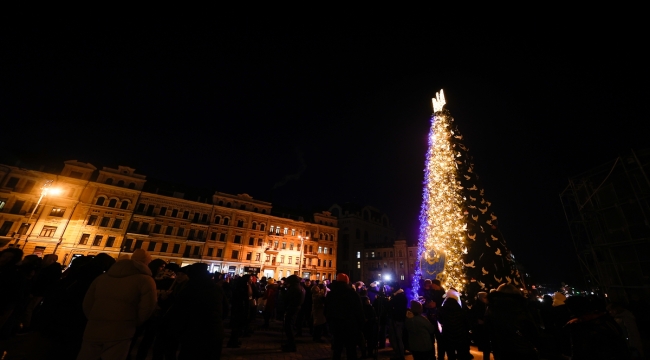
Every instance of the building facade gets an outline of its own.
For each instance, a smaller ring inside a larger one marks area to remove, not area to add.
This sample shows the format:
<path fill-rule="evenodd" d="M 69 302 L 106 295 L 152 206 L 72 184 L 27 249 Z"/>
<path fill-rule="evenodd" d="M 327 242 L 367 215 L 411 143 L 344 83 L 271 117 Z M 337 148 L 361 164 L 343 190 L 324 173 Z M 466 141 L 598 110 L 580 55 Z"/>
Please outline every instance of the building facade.
<path fill-rule="evenodd" d="M 11 246 L 22 248 L 26 254 L 42 254 L 56 253 L 63 264 L 67 265 L 77 256 L 106 253 L 116 258 L 142 248 L 151 253 L 153 257 L 176 263 L 182 266 L 197 262 L 207 263 L 212 272 L 236 274 L 251 273 L 277 278 L 294 274 L 313 279 L 332 279 L 336 276 L 338 229 L 337 219 L 328 212 L 316 213 L 309 219 L 292 219 L 272 215 L 272 204 L 254 199 L 246 194 L 235 195 L 217 192 L 201 201 L 186 200 L 181 192 L 170 196 L 144 191 L 146 178 L 127 167 L 96 169 L 93 165 L 72 160 L 66 161 L 60 175 L 0 165 L 0 248 Z"/>
<path fill-rule="evenodd" d="M 386 214 L 371 206 L 362 206 L 350 203 L 332 205 L 329 210 L 331 214 L 337 217 L 339 228 L 338 267 L 339 271 L 350 275 L 352 281 L 372 282 L 377 280 L 398 281 L 404 286 L 410 285 L 410 277 L 414 275 L 417 247 L 409 247 L 405 239 L 398 240 Z"/>

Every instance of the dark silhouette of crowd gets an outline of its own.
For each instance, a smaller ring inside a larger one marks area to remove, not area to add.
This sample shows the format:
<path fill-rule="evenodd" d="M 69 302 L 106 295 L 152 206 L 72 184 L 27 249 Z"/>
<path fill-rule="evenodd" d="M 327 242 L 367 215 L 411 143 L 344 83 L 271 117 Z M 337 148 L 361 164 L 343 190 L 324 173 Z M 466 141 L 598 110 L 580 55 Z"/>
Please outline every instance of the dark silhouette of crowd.
<path fill-rule="evenodd" d="M 608 304 L 594 296 L 566 296 L 560 292 L 540 298 L 535 291 L 525 293 L 511 285 L 504 284 L 489 292 L 480 292 L 470 300 L 456 289 L 444 289 L 437 279 L 423 281 L 419 295 L 409 301 L 409 290 L 402 289 L 398 283 L 373 282 L 367 286 L 362 282 L 351 283 L 347 274 L 338 274 L 334 281 L 313 281 L 293 275 L 280 279 L 242 275 L 209 273 L 206 264 L 198 263 L 182 267 L 150 256 L 146 251 L 139 249 L 116 260 L 106 254 L 76 257 L 65 270 L 53 254 L 44 256 L 26 255 L 18 248 L 6 248 L 0 252 L 0 354 L 6 353 L 6 358 L 53 359 L 220 359 L 223 345 L 237 349 L 256 332 L 274 328 L 283 335 L 277 350 L 290 353 L 298 350 L 297 338 L 308 332 L 313 342 L 331 342 L 332 358 L 376 358 L 382 348 L 392 347 L 392 359 L 403 359 L 409 354 L 415 359 L 471 359 L 470 345 L 474 344 L 486 359 L 506 360 L 547 359 L 641 359 L 644 353 L 633 314 L 619 304 Z M 230 328 L 230 336 L 225 336 L 225 328 Z M 258 318 L 263 325 L 256 328 Z"/>

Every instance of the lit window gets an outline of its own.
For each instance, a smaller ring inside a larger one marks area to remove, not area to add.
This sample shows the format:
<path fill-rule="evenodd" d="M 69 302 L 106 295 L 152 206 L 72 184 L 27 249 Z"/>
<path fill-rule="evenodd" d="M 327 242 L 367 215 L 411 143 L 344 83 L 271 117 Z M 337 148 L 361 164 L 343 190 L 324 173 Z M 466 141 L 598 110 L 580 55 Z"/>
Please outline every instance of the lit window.
<path fill-rule="evenodd" d="M 60 217 L 64 217 L 63 216 L 65 212 L 65 208 L 53 207 L 51 211 L 50 216 Z"/>
<path fill-rule="evenodd" d="M 322 246 L 319 246 L 318 248 L 318 252 L 319 254 L 322 253 Z"/>
<path fill-rule="evenodd" d="M 294 236 L 296 235 L 296 230 L 294 229 L 291 230 L 291 235 Z"/>
<path fill-rule="evenodd" d="M 284 228 L 284 234 L 287 235 L 288 233 L 288 228 Z"/>
<path fill-rule="evenodd" d="M 371 252 L 371 257 L 374 258 L 375 256 L 375 252 L 373 252 L 375 251 Z"/>
<path fill-rule="evenodd" d="M 357 262 L 357 268 L 359 268 L 360 270 L 361 266 L 361 262 L 359 262 L 361 261 Z"/>
<path fill-rule="evenodd" d="M 57 227 L 49 226 L 44 226 L 40 234 L 40 236 L 47 237 L 53 237 Z"/>
<path fill-rule="evenodd" d="M 357 259 L 361 258 L 361 252 L 359 251 L 357 251 L 357 257 L 356 255 Z"/>
<path fill-rule="evenodd" d="M 401 280 L 405 280 L 405 276 L 402 274 L 400 277 Z"/>
<path fill-rule="evenodd" d="M 272 224 L 270 227 L 270 231 L 271 233 L 274 232 L 274 227 Z"/>
<path fill-rule="evenodd" d="M 260 255 L 260 253 L 256 253 L 256 255 L 255 260 L 259 262 L 260 260 L 261 253 Z"/>
<path fill-rule="evenodd" d="M 276 227 L 276 234 L 280 234 L 281 229 L 278 225 L 278 227 Z"/>
<path fill-rule="evenodd" d="M 324 247 L 324 252 L 322 253 L 327 254 L 328 254 L 328 248 L 326 247 Z"/>

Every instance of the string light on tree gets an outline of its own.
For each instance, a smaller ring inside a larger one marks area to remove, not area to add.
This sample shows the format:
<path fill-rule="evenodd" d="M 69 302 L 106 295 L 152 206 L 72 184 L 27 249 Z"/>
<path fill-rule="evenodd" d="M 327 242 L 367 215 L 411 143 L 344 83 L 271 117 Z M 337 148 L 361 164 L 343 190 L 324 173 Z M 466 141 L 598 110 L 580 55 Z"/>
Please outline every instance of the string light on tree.
<path fill-rule="evenodd" d="M 491 203 L 485 199 L 484 192 L 473 169 L 474 165 L 465 145 L 461 143 L 463 137 L 453 124 L 454 120 L 445 106 L 446 102 L 444 93 L 441 89 L 432 100 L 434 113 L 431 118 L 431 125 L 428 140 L 429 145 L 426 156 L 423 198 L 420 216 L 420 229 L 418 248 L 418 264 L 413 282 L 414 297 L 418 295 L 420 279 L 437 277 L 445 288 L 454 288 L 464 293 L 474 285 L 474 292 L 483 289 L 487 286 L 497 287 L 507 275 L 515 283 L 520 277 L 514 265 L 514 259 L 508 251 L 497 226 L 497 218 L 490 209 Z"/>

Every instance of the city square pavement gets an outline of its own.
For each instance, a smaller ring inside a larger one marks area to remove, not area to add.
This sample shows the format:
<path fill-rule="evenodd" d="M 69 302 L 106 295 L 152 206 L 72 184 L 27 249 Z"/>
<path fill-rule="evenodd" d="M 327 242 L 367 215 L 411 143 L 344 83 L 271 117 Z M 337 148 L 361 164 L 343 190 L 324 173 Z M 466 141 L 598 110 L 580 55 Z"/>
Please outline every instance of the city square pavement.
<path fill-rule="evenodd" d="M 285 353 L 280 350 L 281 345 L 284 339 L 284 335 L 282 331 L 282 322 L 276 321 L 271 323 L 270 329 L 261 329 L 257 326 L 257 330 L 249 337 L 245 337 L 241 338 L 242 344 L 240 348 L 223 348 L 222 359 L 235 360 L 255 359 L 268 360 L 291 359 L 332 359 L 331 345 L 328 337 L 324 337 L 323 342 L 319 343 L 313 341 L 306 328 L 303 331 L 303 336 L 296 338 L 297 352 L 291 353 Z M 378 359 L 390 359 L 394 354 L 389 343 L 386 349 L 380 349 Z M 470 350 L 474 356 L 474 360 L 483 360 L 482 354 L 477 351 L 475 347 Z M 224 346 L 227 341 L 230 332 L 227 328 Z M 256 324 L 261 326 L 261 320 L 257 320 Z M 408 354 L 405 359 L 413 359 Z M 345 358 L 345 352 L 343 352 L 343 358 Z"/>

